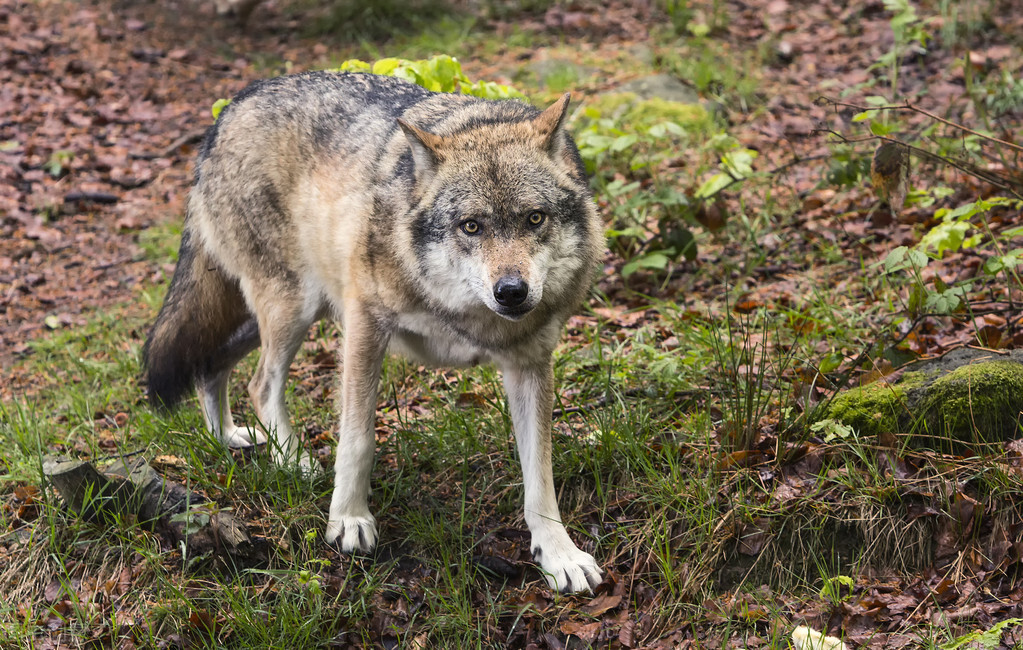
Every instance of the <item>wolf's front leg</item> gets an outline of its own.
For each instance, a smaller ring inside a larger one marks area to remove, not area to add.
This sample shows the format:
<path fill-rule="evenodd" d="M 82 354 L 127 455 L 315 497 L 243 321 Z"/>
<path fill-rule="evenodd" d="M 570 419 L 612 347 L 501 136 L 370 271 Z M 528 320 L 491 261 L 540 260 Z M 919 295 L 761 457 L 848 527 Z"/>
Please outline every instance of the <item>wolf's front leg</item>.
<path fill-rule="evenodd" d="M 376 524 L 368 506 L 368 499 L 375 446 L 374 428 L 377 393 L 381 367 L 387 343 L 387 337 L 370 316 L 357 305 L 346 305 L 344 313 L 344 343 L 342 357 L 342 379 L 339 400 L 340 418 L 335 466 L 335 482 L 330 508 L 326 537 L 327 543 L 337 543 L 344 552 L 372 550 L 376 542 Z"/>
<path fill-rule="evenodd" d="M 502 368 L 523 472 L 525 499 L 524 518 L 532 534 L 531 546 L 534 557 L 540 564 L 552 589 L 566 592 L 591 591 L 601 580 L 601 571 L 593 557 L 577 548 L 570 538 L 561 521 L 556 500 L 551 461 L 551 423 L 554 384 L 552 366 L 548 363 L 542 366 L 525 368 L 511 366 Z"/>

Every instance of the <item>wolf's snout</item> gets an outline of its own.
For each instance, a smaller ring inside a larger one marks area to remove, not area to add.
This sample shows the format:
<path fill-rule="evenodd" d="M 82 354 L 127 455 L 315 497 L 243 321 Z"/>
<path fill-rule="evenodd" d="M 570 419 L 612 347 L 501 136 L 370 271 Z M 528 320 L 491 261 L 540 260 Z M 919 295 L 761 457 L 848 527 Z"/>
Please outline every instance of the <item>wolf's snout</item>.
<path fill-rule="evenodd" d="M 506 276 L 501 278 L 494 284 L 493 293 L 496 300 L 501 306 L 512 308 L 520 306 L 526 300 L 529 289 L 528 285 L 521 277 L 515 276 Z"/>

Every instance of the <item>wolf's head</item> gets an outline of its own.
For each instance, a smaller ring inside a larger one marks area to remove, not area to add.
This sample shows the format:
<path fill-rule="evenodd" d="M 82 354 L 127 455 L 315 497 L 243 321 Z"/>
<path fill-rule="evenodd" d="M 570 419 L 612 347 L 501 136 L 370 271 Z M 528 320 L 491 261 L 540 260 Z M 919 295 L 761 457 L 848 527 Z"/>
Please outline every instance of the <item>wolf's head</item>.
<path fill-rule="evenodd" d="M 468 104 L 440 127 L 446 134 L 438 135 L 399 120 L 411 148 L 419 203 L 411 235 L 418 271 L 432 301 L 456 313 L 470 313 L 481 304 L 508 320 L 521 320 L 543 303 L 557 311 L 571 309 L 587 285 L 600 242 L 598 220 L 578 154 L 563 125 L 569 98 L 567 94 L 542 113 L 511 102 L 483 102 Z"/>

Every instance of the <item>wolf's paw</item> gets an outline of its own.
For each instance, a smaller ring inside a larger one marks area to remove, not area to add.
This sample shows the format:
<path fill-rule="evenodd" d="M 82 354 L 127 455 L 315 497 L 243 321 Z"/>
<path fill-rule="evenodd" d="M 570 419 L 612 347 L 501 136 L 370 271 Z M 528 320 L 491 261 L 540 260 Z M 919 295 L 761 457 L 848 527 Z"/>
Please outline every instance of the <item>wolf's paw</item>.
<path fill-rule="evenodd" d="M 359 551 L 364 552 L 370 552 L 375 546 L 377 537 L 375 520 L 372 515 L 368 514 L 364 516 L 349 516 L 331 517 L 326 532 L 326 542 L 339 547 L 342 552 L 350 553 Z"/>
<path fill-rule="evenodd" d="M 245 448 L 267 443 L 267 437 L 263 432 L 249 428 L 236 426 L 228 430 L 225 430 L 223 434 L 223 441 L 226 446 L 230 448 Z"/>
<path fill-rule="evenodd" d="M 602 581 L 602 571 L 592 556 L 578 549 L 570 541 L 566 544 L 550 544 L 534 546 L 532 552 L 535 560 L 539 562 L 543 570 L 547 582 L 551 589 L 566 593 L 590 592 Z"/>
<path fill-rule="evenodd" d="M 279 453 L 275 450 L 273 457 L 274 462 L 280 467 L 295 467 L 299 473 L 304 476 L 312 476 L 321 473 L 323 469 L 321 465 L 307 452 L 303 451 L 298 453 L 297 458 L 294 452 L 289 454 L 282 452 Z"/>
<path fill-rule="evenodd" d="M 322 467 L 308 452 L 301 452 L 298 459 L 298 471 L 304 476 L 315 476 L 320 474 L 324 471 Z"/>

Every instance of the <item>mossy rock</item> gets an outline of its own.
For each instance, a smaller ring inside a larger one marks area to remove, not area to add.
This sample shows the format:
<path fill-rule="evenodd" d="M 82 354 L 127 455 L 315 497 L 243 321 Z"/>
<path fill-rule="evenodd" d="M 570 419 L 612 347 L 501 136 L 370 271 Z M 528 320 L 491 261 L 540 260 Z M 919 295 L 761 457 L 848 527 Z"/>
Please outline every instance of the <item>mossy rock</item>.
<path fill-rule="evenodd" d="M 940 358 L 923 362 L 895 383 L 879 382 L 845 391 L 833 400 L 824 416 L 853 427 L 861 437 L 894 434 L 917 446 L 964 454 L 981 454 L 999 448 L 1001 443 L 1023 436 L 1021 413 L 1023 409 L 1023 351 L 1014 351 L 1004 355 L 962 347 Z"/>

